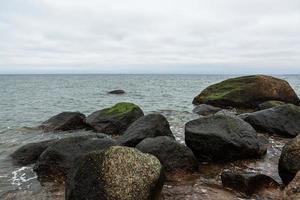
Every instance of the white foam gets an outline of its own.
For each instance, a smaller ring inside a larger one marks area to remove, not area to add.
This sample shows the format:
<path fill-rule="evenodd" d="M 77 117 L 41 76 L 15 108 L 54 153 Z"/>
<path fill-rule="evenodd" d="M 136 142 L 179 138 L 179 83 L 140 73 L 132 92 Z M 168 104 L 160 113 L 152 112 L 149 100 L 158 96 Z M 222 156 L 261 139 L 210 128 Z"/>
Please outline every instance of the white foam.
<path fill-rule="evenodd" d="M 33 171 L 32 167 L 22 167 L 12 172 L 12 178 L 10 180 L 12 185 L 20 186 L 25 183 L 29 181 L 37 178 L 36 174 Z"/>

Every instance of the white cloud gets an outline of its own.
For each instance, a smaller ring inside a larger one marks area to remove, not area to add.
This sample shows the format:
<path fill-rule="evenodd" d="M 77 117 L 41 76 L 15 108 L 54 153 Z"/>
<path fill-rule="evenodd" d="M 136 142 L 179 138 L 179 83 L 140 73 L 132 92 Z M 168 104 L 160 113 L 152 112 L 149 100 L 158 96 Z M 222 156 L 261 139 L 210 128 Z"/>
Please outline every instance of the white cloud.
<path fill-rule="evenodd" d="M 29 71 L 74 72 L 113 72 L 118 73 L 131 72 L 172 72 L 191 73 L 195 72 L 204 73 L 213 71 L 226 73 L 257 72 L 300 73 L 300 0 L 294 0 L 204 0 L 150 0 L 87 0 L 83 1 L 65 0 L 2 0 L 0 4 L 0 72 L 18 71 L 23 72 Z"/>

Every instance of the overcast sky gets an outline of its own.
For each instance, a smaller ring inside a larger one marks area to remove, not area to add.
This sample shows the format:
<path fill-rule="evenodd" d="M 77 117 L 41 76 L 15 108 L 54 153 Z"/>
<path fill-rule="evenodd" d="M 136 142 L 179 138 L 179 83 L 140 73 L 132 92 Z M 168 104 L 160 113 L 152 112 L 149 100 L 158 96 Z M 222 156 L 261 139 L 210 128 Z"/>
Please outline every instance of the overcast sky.
<path fill-rule="evenodd" d="M 300 73 L 300 0 L 132 0 L 0 0 L 0 73 L 228 73 Z"/>

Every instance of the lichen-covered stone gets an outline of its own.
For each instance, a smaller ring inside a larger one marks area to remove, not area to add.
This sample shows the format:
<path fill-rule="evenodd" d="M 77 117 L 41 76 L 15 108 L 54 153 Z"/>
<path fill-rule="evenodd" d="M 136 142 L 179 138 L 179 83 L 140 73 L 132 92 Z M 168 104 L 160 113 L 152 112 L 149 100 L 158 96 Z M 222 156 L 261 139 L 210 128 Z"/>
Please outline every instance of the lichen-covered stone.
<path fill-rule="evenodd" d="M 185 127 L 185 138 L 186 144 L 193 152 L 199 161 L 209 161 L 220 162 L 259 157 L 266 153 L 266 147 L 263 143 L 267 142 L 259 138 L 255 130 L 248 123 L 237 117 L 221 115 L 214 115 L 212 116 L 204 117 L 188 122 Z"/>
<path fill-rule="evenodd" d="M 269 76 L 259 75 L 254 75 L 252 76 L 247 76 L 228 79 L 219 83 L 210 86 L 203 90 L 199 95 L 194 98 L 193 103 L 198 105 L 199 104 L 208 104 L 223 107 L 228 107 L 255 108 L 261 103 L 270 100 L 277 100 L 289 103 L 299 104 L 299 99 L 294 91 L 289 84 L 289 83 L 283 80 Z"/>
<path fill-rule="evenodd" d="M 294 137 L 300 134 L 300 107 L 292 104 L 286 104 L 280 106 L 259 111 L 251 113 L 242 114 L 240 117 L 252 125 L 256 130 L 276 134 L 281 134 L 285 136 Z"/>
<path fill-rule="evenodd" d="M 140 142 L 146 138 L 151 138 L 159 136 L 168 136 L 174 138 L 174 137 L 170 128 L 169 122 L 167 120 L 163 115 L 159 114 L 151 114 L 144 116 L 135 121 L 125 132 L 125 133 L 118 138 L 117 141 L 118 144 L 131 147 L 134 147 Z"/>
<path fill-rule="evenodd" d="M 300 169 L 300 136 L 296 136 L 298 137 L 294 138 L 290 141 L 283 147 L 281 155 L 279 161 L 278 171 L 281 178 L 284 183 L 287 184 L 293 179 L 296 174 Z"/>
<path fill-rule="evenodd" d="M 40 128 L 48 132 L 51 131 L 66 131 L 79 129 L 83 129 L 87 127 L 86 123 L 85 122 L 86 118 L 85 115 L 79 112 L 63 112 L 59 114 L 52 117 L 46 121 L 41 124 Z"/>
<path fill-rule="evenodd" d="M 189 172 L 197 171 L 198 167 L 198 163 L 192 151 L 186 146 L 177 142 L 176 140 L 167 136 L 161 136 L 153 138 L 146 138 L 135 147 L 145 153 L 149 153 L 157 157 L 165 168 L 166 171 L 171 172 L 179 170 L 182 171 L 191 171 Z"/>
<path fill-rule="evenodd" d="M 158 159 L 152 155 L 142 153 L 134 148 L 114 146 L 103 152 L 93 152 L 84 157 L 80 164 L 74 168 L 66 183 L 66 200 L 95 200 L 93 199 L 102 200 L 154 200 L 158 199 L 163 185 L 164 179 L 163 169 Z"/>
<path fill-rule="evenodd" d="M 144 115 L 143 111 L 136 105 L 132 103 L 122 102 L 121 102 L 109 108 L 97 111 L 88 116 L 86 121 L 89 126 L 96 131 L 99 132 L 116 135 L 121 134 L 136 120 Z"/>
<path fill-rule="evenodd" d="M 258 105 L 259 110 L 262 110 L 271 108 L 279 106 L 286 104 L 285 103 L 281 101 L 271 100 L 269 101 L 267 101 L 262 103 Z"/>

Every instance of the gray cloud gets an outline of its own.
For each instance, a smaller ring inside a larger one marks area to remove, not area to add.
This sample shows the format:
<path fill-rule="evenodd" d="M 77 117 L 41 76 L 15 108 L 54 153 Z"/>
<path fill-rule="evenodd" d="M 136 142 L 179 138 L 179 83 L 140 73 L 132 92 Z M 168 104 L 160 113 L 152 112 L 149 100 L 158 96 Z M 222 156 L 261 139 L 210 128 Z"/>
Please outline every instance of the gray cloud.
<path fill-rule="evenodd" d="M 92 72 L 115 73 L 214 73 L 300 73 L 300 0 L 225 0 L 184 0 L 154 0 L 150 1 L 142 0 L 88 0 L 84 1 L 62 0 L 5 0 L 0 2 L 0 72 Z"/>

